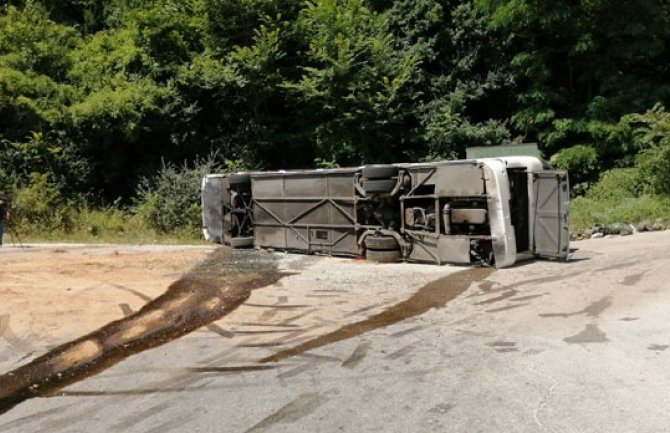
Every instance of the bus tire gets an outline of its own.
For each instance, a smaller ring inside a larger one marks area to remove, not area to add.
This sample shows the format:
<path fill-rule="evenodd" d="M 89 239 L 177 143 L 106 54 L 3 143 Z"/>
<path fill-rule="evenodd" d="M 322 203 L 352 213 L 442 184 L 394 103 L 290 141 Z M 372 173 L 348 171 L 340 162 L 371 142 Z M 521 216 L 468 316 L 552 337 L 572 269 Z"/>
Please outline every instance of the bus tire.
<path fill-rule="evenodd" d="M 383 251 L 375 250 L 366 250 L 366 259 L 369 260 L 384 263 L 396 262 L 401 260 L 402 256 L 401 251 L 398 249 L 394 250 Z"/>
<path fill-rule="evenodd" d="M 393 179 L 376 179 L 372 180 L 367 180 L 363 181 L 361 185 L 363 189 L 367 194 L 371 194 L 388 193 L 392 192 L 396 185 L 397 181 Z"/>
<path fill-rule="evenodd" d="M 399 171 L 398 167 L 391 165 L 386 165 L 376 164 L 374 165 L 367 165 L 362 168 L 362 177 L 369 179 L 387 179 L 398 176 Z"/>
<path fill-rule="evenodd" d="M 253 247 L 253 243 L 254 239 L 253 237 L 235 237 L 237 238 L 232 238 L 230 239 L 230 243 L 231 247 L 235 249 L 248 248 Z"/>
<path fill-rule="evenodd" d="M 230 186 L 233 187 L 242 186 L 246 186 L 251 184 L 251 175 L 248 173 L 237 173 L 229 175 L 228 180 Z"/>
<path fill-rule="evenodd" d="M 372 250 L 380 251 L 384 251 L 399 250 L 399 243 L 394 237 L 390 236 L 367 236 L 364 242 L 367 249 Z"/>

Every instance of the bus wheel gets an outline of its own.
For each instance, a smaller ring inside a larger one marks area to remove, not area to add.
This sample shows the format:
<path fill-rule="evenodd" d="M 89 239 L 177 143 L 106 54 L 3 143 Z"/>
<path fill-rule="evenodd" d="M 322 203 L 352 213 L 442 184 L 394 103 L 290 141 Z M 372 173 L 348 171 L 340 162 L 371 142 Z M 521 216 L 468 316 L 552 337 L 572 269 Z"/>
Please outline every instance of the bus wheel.
<path fill-rule="evenodd" d="M 253 243 L 254 239 L 253 237 L 235 237 L 237 238 L 232 238 L 230 239 L 230 243 L 231 247 L 235 249 L 244 248 L 248 248 L 253 247 Z"/>
<path fill-rule="evenodd" d="M 248 173 L 238 173 L 234 174 L 231 174 L 228 179 L 230 187 L 243 186 L 247 186 L 251 184 L 251 175 Z"/>
<path fill-rule="evenodd" d="M 364 180 L 361 185 L 364 191 L 368 194 L 388 193 L 392 192 L 396 185 L 397 181 L 393 179 L 377 179 L 373 180 Z"/>
<path fill-rule="evenodd" d="M 398 167 L 391 165 L 382 165 L 377 164 L 373 165 L 367 165 L 363 167 L 361 172 L 362 176 L 368 179 L 387 179 L 398 176 L 399 171 Z"/>
<path fill-rule="evenodd" d="M 401 252 L 398 248 L 397 250 L 366 250 L 366 259 L 379 262 L 396 262 L 401 260 L 402 256 Z"/>
<path fill-rule="evenodd" d="M 399 250 L 399 243 L 394 237 L 390 236 L 369 236 L 365 238 L 365 245 L 367 249 L 380 251 Z"/>

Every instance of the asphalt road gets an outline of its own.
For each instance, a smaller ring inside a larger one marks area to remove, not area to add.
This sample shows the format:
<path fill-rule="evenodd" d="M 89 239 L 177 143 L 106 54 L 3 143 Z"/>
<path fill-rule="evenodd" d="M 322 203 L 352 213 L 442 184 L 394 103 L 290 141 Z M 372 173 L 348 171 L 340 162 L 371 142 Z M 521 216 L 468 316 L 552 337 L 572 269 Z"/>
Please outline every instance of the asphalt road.
<path fill-rule="evenodd" d="M 271 286 L 253 290 L 248 300 L 231 314 L 186 336 L 129 357 L 103 371 L 47 396 L 29 399 L 0 415 L 0 432 L 469 432 L 669 432 L 667 409 L 670 405 L 670 323 L 667 319 L 670 303 L 670 232 L 577 242 L 572 262 L 533 261 L 495 272 L 479 269 L 400 264 L 384 265 L 340 259 L 279 255 L 279 270 L 293 273 Z M 17 341 L 29 342 L 27 336 L 12 335 L 14 345 L 0 340 L 2 374 L 24 364 L 41 353 L 22 353 Z"/>

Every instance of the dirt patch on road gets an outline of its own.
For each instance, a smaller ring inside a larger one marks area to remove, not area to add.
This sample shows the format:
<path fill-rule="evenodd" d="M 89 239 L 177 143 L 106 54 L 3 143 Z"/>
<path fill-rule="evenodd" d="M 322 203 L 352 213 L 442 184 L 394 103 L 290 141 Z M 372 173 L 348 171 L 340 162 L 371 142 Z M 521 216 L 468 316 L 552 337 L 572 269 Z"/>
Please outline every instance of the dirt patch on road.
<path fill-rule="evenodd" d="M 6 317 L 6 328 L 11 334 L 21 337 L 14 342 L 21 343 L 22 349 L 55 345 L 89 332 L 111 321 L 138 310 L 149 300 L 159 296 L 171 282 L 177 279 L 205 257 L 209 249 L 150 251 L 125 247 L 102 247 L 98 248 L 29 249 L 21 250 L 0 249 L 0 316 Z"/>
<path fill-rule="evenodd" d="M 234 310 L 248 298 L 253 289 L 271 285 L 287 274 L 277 271 L 274 256 L 260 252 L 252 252 L 237 254 L 226 248 L 219 248 L 205 261 L 170 286 L 164 294 L 147 304 L 137 313 L 109 324 L 90 334 L 55 349 L 27 364 L 0 377 L 0 413 L 8 410 L 16 404 L 31 397 L 43 395 L 97 373 L 136 353 L 164 344 L 191 332 L 224 316 Z"/>

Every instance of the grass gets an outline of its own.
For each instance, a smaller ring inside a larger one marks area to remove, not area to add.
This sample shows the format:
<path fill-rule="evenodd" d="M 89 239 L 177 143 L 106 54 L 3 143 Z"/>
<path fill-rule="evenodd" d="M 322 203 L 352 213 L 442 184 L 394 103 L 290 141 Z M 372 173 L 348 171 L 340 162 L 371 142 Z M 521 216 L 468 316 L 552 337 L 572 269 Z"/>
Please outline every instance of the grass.
<path fill-rule="evenodd" d="M 637 167 L 617 168 L 602 173 L 598 182 L 589 189 L 584 196 L 574 198 L 571 202 L 570 218 L 572 231 L 577 232 L 598 225 L 607 225 L 618 223 L 636 224 L 645 221 L 653 222 L 658 219 L 670 222 L 670 195 L 658 195 L 648 192 L 648 177 L 643 175 Z"/>
<path fill-rule="evenodd" d="M 607 225 L 615 223 L 627 223 L 634 224 L 644 221 L 653 221 L 657 219 L 670 220 L 670 198 L 651 195 L 644 195 L 637 197 L 597 198 L 578 197 L 571 201 L 570 219 L 572 232 L 576 232 L 592 227 L 597 224 L 602 225 Z"/>
<path fill-rule="evenodd" d="M 105 209 L 84 209 L 70 213 L 67 224 L 59 224 L 56 229 L 34 224 L 22 224 L 17 228 L 8 227 L 5 234 L 5 243 L 11 240 L 10 234 L 16 233 L 22 242 L 94 243 L 113 244 L 206 244 L 200 229 L 191 225 L 173 231 L 169 233 L 161 233 L 151 228 L 141 216 L 132 214 L 116 208 L 109 208 Z"/>
<path fill-rule="evenodd" d="M 26 202 L 15 214 L 24 218 L 16 218 L 17 227 L 8 227 L 5 236 L 5 242 L 10 242 L 13 233 L 24 242 L 155 244 L 206 244 L 203 238 L 196 213 L 182 220 L 191 222 L 182 225 L 174 224 L 178 227 L 168 232 L 157 231 L 150 223 L 151 218 L 116 207 L 99 208 L 46 206 L 38 212 L 34 200 Z M 573 199 L 571 203 L 570 218 L 572 232 L 578 232 L 592 227 L 596 224 L 605 225 L 616 223 L 636 223 L 661 219 L 670 222 L 670 197 L 647 194 L 638 196 L 636 189 L 631 187 L 635 173 L 628 169 L 617 169 L 606 173 L 596 185 L 584 196 Z"/>
<path fill-rule="evenodd" d="M 5 231 L 5 243 L 11 242 L 11 234 L 17 233 L 22 242 L 94 243 L 117 244 L 206 244 L 199 227 L 189 225 L 167 233 L 160 233 L 150 227 L 142 217 L 115 208 L 101 209 L 83 209 L 71 215 L 71 221 L 63 227 L 51 229 L 34 225 L 22 225 L 16 228 L 8 227 Z M 615 223 L 630 223 L 634 224 L 647 220 L 652 222 L 659 218 L 670 222 L 670 198 L 648 195 L 637 197 L 598 198 L 577 197 L 571 201 L 570 222 L 572 231 L 577 232 L 597 225 L 607 225 Z"/>

